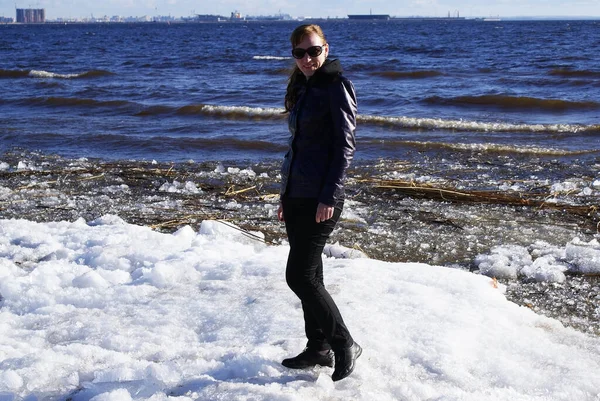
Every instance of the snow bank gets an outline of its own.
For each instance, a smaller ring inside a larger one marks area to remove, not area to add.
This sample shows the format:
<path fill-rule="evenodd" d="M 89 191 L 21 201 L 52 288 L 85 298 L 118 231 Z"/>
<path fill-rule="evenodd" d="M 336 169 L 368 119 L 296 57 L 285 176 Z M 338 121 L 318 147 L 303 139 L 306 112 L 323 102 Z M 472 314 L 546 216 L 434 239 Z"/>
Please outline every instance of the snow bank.
<path fill-rule="evenodd" d="M 593 401 L 600 398 L 600 340 L 568 328 L 507 301 L 492 279 L 458 270 L 419 264 L 388 263 L 367 259 L 325 259 L 325 281 L 354 336 L 365 349 L 353 374 L 347 379 L 333 384 L 330 367 L 296 371 L 283 368 L 279 361 L 303 349 L 304 340 L 301 305 L 285 284 L 284 272 L 288 249 L 284 246 L 269 246 L 242 236 L 237 229 L 215 222 L 204 223 L 198 233 L 188 226 L 170 235 L 126 223 L 115 216 L 106 216 L 89 224 L 82 220 L 42 224 L 23 220 L 0 220 L 0 400 L 54 401 L 203 400 L 409 400 Z M 571 259 L 596 257 L 597 245 L 572 243 L 565 252 Z M 514 263 L 529 262 L 524 252 Z"/>

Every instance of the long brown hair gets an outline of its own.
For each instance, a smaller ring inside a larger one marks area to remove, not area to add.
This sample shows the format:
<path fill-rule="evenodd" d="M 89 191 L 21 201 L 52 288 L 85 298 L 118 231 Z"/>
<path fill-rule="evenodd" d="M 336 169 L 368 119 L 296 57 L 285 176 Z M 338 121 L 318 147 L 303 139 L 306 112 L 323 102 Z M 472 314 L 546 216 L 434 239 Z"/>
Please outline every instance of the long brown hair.
<path fill-rule="evenodd" d="M 294 107 L 298 99 L 298 85 L 301 79 L 305 78 L 296 64 L 288 79 L 288 83 L 285 98 L 285 108 L 286 112 L 290 112 Z M 320 26 L 315 24 L 304 24 L 295 28 L 290 37 L 291 44 L 293 49 L 303 40 L 306 35 L 315 34 L 323 40 L 323 43 L 327 43 L 325 36 Z"/>

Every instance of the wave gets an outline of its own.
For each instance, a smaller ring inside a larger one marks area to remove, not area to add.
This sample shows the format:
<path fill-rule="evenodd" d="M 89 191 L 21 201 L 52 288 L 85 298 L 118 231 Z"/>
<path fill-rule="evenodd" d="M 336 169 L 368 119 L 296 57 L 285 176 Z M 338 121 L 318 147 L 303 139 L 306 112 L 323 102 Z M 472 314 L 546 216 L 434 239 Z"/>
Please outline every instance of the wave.
<path fill-rule="evenodd" d="M 236 119 L 281 119 L 285 117 L 283 108 L 267 108 L 240 106 L 219 106 L 199 104 L 186 106 L 177 109 L 176 114 L 181 115 L 201 115 L 218 116 Z"/>
<path fill-rule="evenodd" d="M 140 111 L 135 114 L 135 116 L 141 116 L 139 117 L 150 116 L 155 116 L 174 113 L 173 112 L 177 109 L 175 107 L 158 105 L 154 105 L 156 106 L 151 106 L 147 107 Z"/>
<path fill-rule="evenodd" d="M 21 101 L 20 103 L 28 105 L 35 105 L 55 107 L 120 107 L 124 106 L 135 105 L 135 103 L 121 100 L 102 101 L 85 98 L 74 98 L 52 97 L 46 97 L 42 98 L 39 97 L 35 98 L 29 98 Z"/>
<path fill-rule="evenodd" d="M 377 66 L 371 63 L 368 64 L 358 63 L 355 64 L 349 63 L 343 67 L 345 68 L 343 69 L 350 71 L 358 72 L 367 71 L 376 71 L 377 67 Z"/>
<path fill-rule="evenodd" d="M 172 114 L 182 116 L 203 116 L 222 117 L 237 120 L 243 119 L 254 120 L 277 120 L 285 118 L 284 108 L 267 108 L 243 106 L 225 106 L 201 104 L 195 104 L 193 105 L 188 105 L 177 108 L 177 107 L 158 105 L 147 107 L 134 115 L 143 117 L 163 115 L 168 114 Z"/>
<path fill-rule="evenodd" d="M 420 79 L 436 77 L 444 75 L 442 72 L 433 70 L 424 70 L 422 71 L 387 71 L 371 72 L 370 75 L 375 76 L 379 76 L 384 78 L 393 79 Z"/>
<path fill-rule="evenodd" d="M 31 70 L 28 75 L 28 76 L 36 78 L 61 78 L 65 79 L 76 78 L 80 75 L 78 74 L 62 74 L 49 72 L 41 70 Z"/>
<path fill-rule="evenodd" d="M 593 132 L 600 132 L 600 125 L 555 124 L 520 124 L 501 122 L 484 122 L 461 120 L 453 120 L 429 118 L 399 117 L 392 117 L 368 115 L 357 115 L 357 122 L 365 124 L 374 124 L 395 127 L 410 129 L 419 129 L 465 131 L 502 132 L 522 132 L 545 133 L 570 133 Z"/>
<path fill-rule="evenodd" d="M 536 146 L 521 146 L 492 143 L 452 143 L 424 141 L 409 141 L 367 140 L 362 144 L 370 144 L 385 145 L 386 148 L 395 147 L 403 147 L 410 146 L 425 150 L 438 149 L 445 149 L 461 151 L 493 153 L 504 153 L 521 154 L 545 156 L 573 156 L 585 154 L 598 153 L 600 149 L 582 150 L 577 151 L 554 148 L 548 148 Z"/>
<path fill-rule="evenodd" d="M 505 109 L 518 109 L 527 110 L 532 108 L 553 111 L 562 111 L 572 109 L 596 109 L 600 108 L 600 103 L 592 101 L 569 101 L 557 99 L 545 99 L 529 97 L 498 95 L 483 95 L 481 96 L 463 96 L 447 98 L 436 96 L 426 98 L 425 102 L 432 104 L 460 106 L 492 106 Z"/>
<path fill-rule="evenodd" d="M 18 78 L 27 77 L 30 71 L 26 70 L 8 70 L 0 69 L 0 78 Z"/>
<path fill-rule="evenodd" d="M 553 69 L 548 73 L 553 76 L 568 77 L 574 77 L 595 78 L 600 78 L 600 71 L 579 70 L 561 69 Z"/>
<path fill-rule="evenodd" d="M 24 78 L 28 77 L 33 78 L 47 78 L 68 79 L 89 78 L 93 78 L 114 75 L 112 72 L 104 70 L 93 70 L 81 73 L 73 74 L 63 74 L 40 70 L 8 70 L 0 69 L 0 78 Z"/>
<path fill-rule="evenodd" d="M 373 125 L 381 125 L 406 129 L 420 129 L 466 131 L 501 132 L 563 133 L 600 132 L 600 125 L 556 124 L 521 124 L 502 122 L 486 122 L 462 120 L 438 119 L 434 118 L 394 117 L 358 114 L 357 119 L 358 124 Z M 241 106 L 222 106 L 200 104 L 181 107 L 175 110 L 176 115 L 202 115 L 232 119 L 274 120 L 287 118 L 283 108 L 264 108 Z M 145 109 L 144 116 L 174 111 L 156 106 L 151 109 Z"/>
<path fill-rule="evenodd" d="M 261 120 L 265 121 L 284 120 L 287 116 L 283 108 L 267 107 L 229 106 L 202 104 L 193 104 L 180 107 L 164 105 L 157 105 L 147 106 L 134 102 L 122 100 L 109 100 L 103 101 L 85 98 L 40 97 L 28 98 L 18 102 L 22 104 L 36 106 L 65 107 L 80 107 L 122 109 L 127 113 L 140 117 L 151 117 L 164 115 L 187 116 L 204 116 L 236 120 Z M 433 118 L 401 117 L 358 114 L 357 121 L 361 125 L 376 125 L 394 128 L 420 130 L 446 130 L 466 132 L 520 132 L 543 133 L 600 133 L 600 125 L 562 124 L 535 124 L 500 122 L 489 122 Z M 13 101 L 6 101 L 0 98 L 0 104 Z"/>
<path fill-rule="evenodd" d="M 292 58 L 293 57 L 276 56 L 272 56 L 264 55 L 266 56 L 257 55 L 252 57 L 255 60 L 288 60 Z"/>
<path fill-rule="evenodd" d="M 0 98 L 0 104 L 9 103 L 15 103 L 28 106 L 59 107 L 78 107 L 124 109 L 125 113 L 132 113 L 132 115 L 142 117 L 166 115 L 191 116 L 196 116 L 200 115 L 216 117 L 221 117 L 229 119 L 268 120 L 285 119 L 284 109 L 280 108 L 237 106 L 222 106 L 216 105 L 196 104 L 179 107 L 164 105 L 156 105 L 148 106 L 135 102 L 123 100 L 99 100 L 87 98 L 45 97 L 34 97 L 32 98 L 27 98 L 16 101 L 11 101 Z"/>
<path fill-rule="evenodd" d="M 115 75 L 115 74 L 109 71 L 103 70 L 93 70 L 81 73 L 75 74 L 62 74 L 44 71 L 42 70 L 31 70 L 28 75 L 32 77 L 39 78 L 52 78 L 71 79 L 88 78 L 92 78 L 108 76 Z"/>

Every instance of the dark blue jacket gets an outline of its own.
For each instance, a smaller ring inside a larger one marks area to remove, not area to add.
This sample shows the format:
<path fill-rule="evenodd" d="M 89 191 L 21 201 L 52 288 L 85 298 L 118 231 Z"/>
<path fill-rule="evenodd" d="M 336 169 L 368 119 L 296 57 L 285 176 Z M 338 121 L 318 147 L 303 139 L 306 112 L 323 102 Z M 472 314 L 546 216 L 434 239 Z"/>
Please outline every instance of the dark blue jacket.
<path fill-rule="evenodd" d="M 304 79 L 299 83 L 297 103 L 289 115 L 288 124 L 291 135 L 289 141 L 289 148 L 285 156 L 281 171 L 282 181 L 280 195 L 295 198 L 317 198 L 319 202 L 332 206 L 344 198 L 344 180 L 355 150 L 355 137 L 357 106 L 355 91 L 352 82 L 342 76 L 342 69 L 338 60 L 327 60 L 308 80 Z"/>

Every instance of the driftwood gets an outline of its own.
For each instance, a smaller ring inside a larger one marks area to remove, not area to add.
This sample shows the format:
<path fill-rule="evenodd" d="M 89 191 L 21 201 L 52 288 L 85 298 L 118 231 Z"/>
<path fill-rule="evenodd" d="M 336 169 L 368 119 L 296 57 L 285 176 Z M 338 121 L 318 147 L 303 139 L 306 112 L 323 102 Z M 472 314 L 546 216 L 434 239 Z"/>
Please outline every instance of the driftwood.
<path fill-rule="evenodd" d="M 553 195 L 550 193 L 523 193 L 521 192 L 513 194 L 505 192 L 495 191 L 473 190 L 459 190 L 452 188 L 437 187 L 427 184 L 420 184 L 413 182 L 386 180 L 362 180 L 363 183 L 368 183 L 371 188 L 378 190 L 391 190 L 415 197 L 439 200 L 459 203 L 462 202 L 468 203 L 491 204 L 534 207 L 540 209 L 546 209 L 559 210 L 578 215 L 585 216 L 595 216 L 598 212 L 598 205 L 574 205 L 547 201 Z"/>

